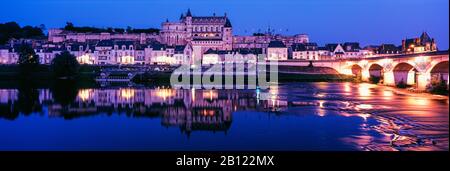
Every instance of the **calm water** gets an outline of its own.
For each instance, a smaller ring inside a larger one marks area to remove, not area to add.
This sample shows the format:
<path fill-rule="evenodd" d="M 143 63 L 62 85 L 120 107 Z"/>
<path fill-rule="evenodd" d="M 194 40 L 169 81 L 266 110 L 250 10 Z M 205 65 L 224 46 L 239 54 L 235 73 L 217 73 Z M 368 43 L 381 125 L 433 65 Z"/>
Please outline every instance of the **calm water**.
<path fill-rule="evenodd" d="M 66 89 L 57 90 L 24 88 L 18 89 L 0 89 L 0 150 L 315 150 L 390 150 L 448 150 L 449 106 L 448 98 L 439 98 L 414 94 L 403 94 L 391 88 L 367 84 L 339 83 L 290 83 L 274 86 L 269 90 L 174 90 L 162 87 L 150 88 L 136 88 Z"/>

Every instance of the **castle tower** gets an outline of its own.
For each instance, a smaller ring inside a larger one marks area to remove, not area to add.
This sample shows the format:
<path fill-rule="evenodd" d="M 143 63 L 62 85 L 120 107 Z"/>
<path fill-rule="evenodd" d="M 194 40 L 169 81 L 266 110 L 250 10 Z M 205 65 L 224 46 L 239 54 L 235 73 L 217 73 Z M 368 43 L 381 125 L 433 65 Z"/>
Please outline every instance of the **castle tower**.
<path fill-rule="evenodd" d="M 222 41 L 223 39 L 224 45 L 224 49 L 227 50 L 232 50 L 233 38 L 232 30 L 232 26 L 230 21 L 226 15 L 225 13 L 226 21 L 226 22 L 224 26 L 224 31 Z"/>
<path fill-rule="evenodd" d="M 189 8 L 186 14 L 186 18 L 185 16 L 184 20 L 185 18 L 184 23 L 185 21 L 187 35 L 185 36 L 187 36 L 187 40 L 190 41 L 192 37 L 193 28 L 192 27 L 192 14 Z"/>

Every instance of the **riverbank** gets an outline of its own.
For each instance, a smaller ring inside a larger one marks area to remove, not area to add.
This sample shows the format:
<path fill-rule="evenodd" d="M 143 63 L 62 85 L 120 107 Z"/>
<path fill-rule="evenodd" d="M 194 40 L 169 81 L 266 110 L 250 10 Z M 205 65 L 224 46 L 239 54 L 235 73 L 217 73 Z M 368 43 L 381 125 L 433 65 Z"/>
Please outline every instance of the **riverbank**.
<path fill-rule="evenodd" d="M 0 81 L 15 80 L 21 79 L 20 70 L 20 69 L 18 65 L 0 65 Z M 39 65 L 31 72 L 30 73 L 29 78 L 36 80 L 50 80 L 54 79 L 52 70 L 50 65 Z M 84 65 L 80 65 L 79 72 L 79 79 L 83 79 L 94 78 L 96 74 L 100 71 L 101 67 L 97 66 Z"/>
<path fill-rule="evenodd" d="M 0 65 L 0 88 L 15 88 L 23 86 L 33 87 L 40 88 L 46 88 L 51 87 L 56 84 L 63 82 L 71 82 L 66 80 L 59 80 L 55 78 L 51 69 L 49 65 L 39 65 L 31 72 L 26 76 L 21 75 L 19 65 Z M 81 65 L 79 70 L 79 74 L 77 75 L 76 80 L 72 81 L 74 84 L 74 86 L 81 87 L 89 87 L 96 86 L 95 78 L 100 69 L 99 67 L 95 66 Z"/>
<path fill-rule="evenodd" d="M 362 82 L 354 76 L 339 74 L 332 69 L 320 67 L 296 67 L 298 68 L 289 67 L 279 68 L 278 78 L 277 81 L 281 83 L 298 82 Z M 55 80 L 55 79 L 49 65 L 39 65 L 31 75 L 24 81 L 20 75 L 20 71 L 17 65 L 0 65 L 0 88 L 15 88 L 24 84 L 34 87 L 41 87 L 43 88 L 52 86 L 62 81 Z M 138 74 L 132 79 L 130 83 L 120 83 L 124 85 L 136 84 L 144 86 L 158 86 L 160 85 L 165 86 L 170 85 L 171 72 L 167 71 L 150 71 L 142 74 Z M 87 65 L 81 65 L 79 73 L 75 82 L 77 87 L 99 87 L 103 85 L 95 81 L 95 79 L 100 73 L 102 69 L 107 67 Z M 445 93 L 433 93 L 432 91 L 422 92 L 418 92 L 418 93 L 431 94 L 439 94 L 448 97 L 448 89 Z M 411 89 L 404 89 L 392 87 L 406 93 L 417 93 L 410 90 Z M 247 76 L 244 80 L 248 80 Z M 379 85 L 372 83 L 370 84 Z"/>

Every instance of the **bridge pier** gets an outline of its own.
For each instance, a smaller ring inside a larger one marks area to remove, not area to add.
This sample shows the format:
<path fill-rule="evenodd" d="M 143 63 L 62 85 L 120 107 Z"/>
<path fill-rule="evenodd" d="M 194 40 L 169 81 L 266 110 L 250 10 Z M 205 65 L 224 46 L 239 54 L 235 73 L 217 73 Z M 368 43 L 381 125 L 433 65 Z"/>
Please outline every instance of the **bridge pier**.
<path fill-rule="evenodd" d="M 370 73 L 368 68 L 364 69 L 363 70 L 361 73 L 363 75 L 361 76 L 361 80 L 365 82 L 369 82 L 370 77 Z"/>
<path fill-rule="evenodd" d="M 389 72 L 384 72 L 383 77 L 384 85 L 391 86 L 396 86 L 394 75 L 394 72 L 392 71 L 387 71 Z"/>
<path fill-rule="evenodd" d="M 427 86 L 431 83 L 431 74 L 429 73 L 416 72 L 410 71 L 411 72 L 403 73 L 397 73 L 397 77 L 402 74 L 406 76 L 407 78 L 405 83 L 408 85 L 415 85 L 415 89 L 422 91 L 422 90 L 426 90 Z M 397 86 L 399 80 L 396 81 L 394 71 L 388 71 L 390 72 L 385 72 L 383 75 L 384 85 L 391 86 Z"/>
<path fill-rule="evenodd" d="M 423 73 L 419 72 L 417 75 L 416 89 L 419 90 L 426 90 L 427 86 L 431 83 L 431 74 L 429 73 Z"/>

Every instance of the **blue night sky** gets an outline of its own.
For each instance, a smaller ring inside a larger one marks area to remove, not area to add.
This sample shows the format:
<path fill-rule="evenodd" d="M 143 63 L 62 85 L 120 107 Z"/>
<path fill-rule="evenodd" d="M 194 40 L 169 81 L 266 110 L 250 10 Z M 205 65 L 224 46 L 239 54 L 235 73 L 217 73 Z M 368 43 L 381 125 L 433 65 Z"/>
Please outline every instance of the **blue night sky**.
<path fill-rule="evenodd" d="M 16 0 L 2 2 L 0 8 L 0 22 L 16 21 L 22 25 L 34 25 L 45 24 L 47 28 L 63 27 L 68 20 L 78 26 L 115 27 L 124 27 L 129 26 L 136 28 L 160 27 L 160 23 L 167 18 L 172 21 L 177 19 L 190 7 L 194 15 L 201 16 L 212 15 L 215 11 L 216 15 L 222 15 L 226 12 L 231 19 L 234 29 L 234 34 L 241 35 L 250 34 L 259 30 L 267 30 L 269 24 L 277 33 L 288 34 L 305 33 L 309 35 L 312 42 L 316 42 L 320 44 L 349 41 L 358 41 L 363 45 L 387 43 L 401 44 L 401 39 L 408 37 L 418 37 L 422 31 L 427 31 L 431 37 L 435 38 L 441 50 L 448 49 L 449 35 L 449 0 L 311 0 L 166 0 Z"/>

